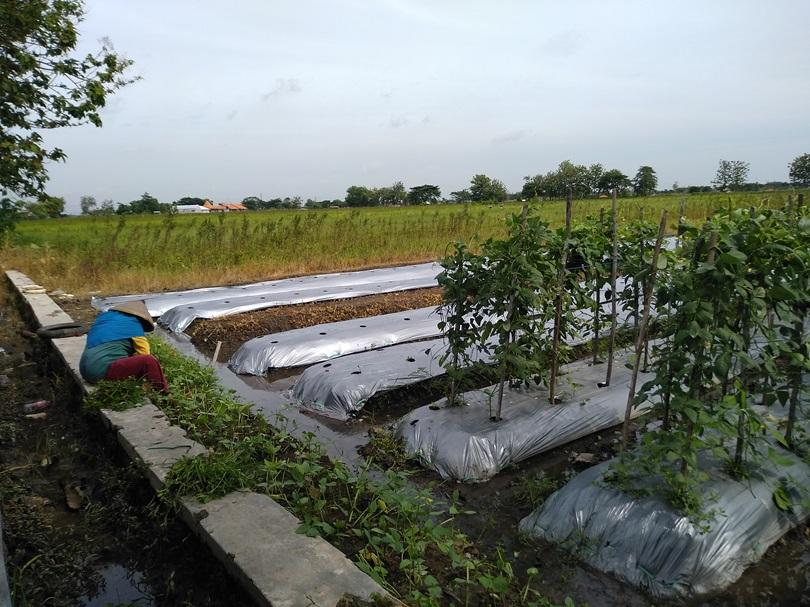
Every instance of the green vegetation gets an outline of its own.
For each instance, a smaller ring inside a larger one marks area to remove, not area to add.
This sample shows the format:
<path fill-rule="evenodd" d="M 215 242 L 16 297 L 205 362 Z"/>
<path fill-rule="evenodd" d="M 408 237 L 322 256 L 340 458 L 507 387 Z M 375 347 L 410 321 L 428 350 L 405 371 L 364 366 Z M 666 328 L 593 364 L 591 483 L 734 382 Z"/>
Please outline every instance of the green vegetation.
<path fill-rule="evenodd" d="M 635 357 L 622 444 L 627 447 L 632 406 L 648 402 L 661 403 L 661 428 L 646 434 L 638 450 L 625 451 L 610 475 L 612 482 L 628 492 L 663 494 L 682 512 L 703 526 L 713 517 L 701 488 L 708 478 L 698 461 L 708 453 L 722 460 L 733 477 L 744 478 L 769 446 L 764 439 L 775 437 L 784 447 L 799 451 L 800 405 L 804 374 L 810 371 L 810 349 L 805 327 L 810 296 L 810 220 L 805 209 L 789 203 L 784 210 L 752 207 L 747 209 L 720 208 L 699 229 L 680 224 L 679 248 L 660 252 L 665 216 L 659 228 L 641 218 L 626 222 L 613 245 L 606 237 L 606 222 L 591 218 L 571 229 L 551 231 L 546 223 L 524 212 L 509 219 L 507 238 L 486 240 L 477 256 L 460 243 L 442 262 L 443 319 L 450 346 L 443 362 L 450 378 L 448 400 L 456 402 L 455 380 L 469 363 L 464 354 L 473 346 L 490 352 L 500 375 L 494 420 L 499 421 L 504 384 L 530 381 L 549 384 L 549 402 L 555 403 L 554 383 L 557 366 L 568 354 L 562 343 L 581 336 L 590 326 L 599 327 L 597 318 L 580 320 L 570 312 L 594 307 L 609 264 L 630 281 L 610 298 L 622 304 L 633 324 Z M 663 342 L 653 352 L 655 377 L 634 394 L 638 369 L 649 362 L 646 325 L 653 293 L 657 301 L 656 337 Z M 771 428 L 753 405 L 779 403 L 788 408 L 785 428 Z M 612 366 L 609 361 L 604 385 L 610 384 Z M 615 342 L 616 321 L 611 325 L 611 342 Z M 553 322 L 553 339 L 546 328 Z M 778 455 L 770 459 L 782 466 Z"/>
<path fill-rule="evenodd" d="M 470 241 L 476 234 L 480 241 L 505 235 L 505 218 L 520 208 L 516 203 L 498 205 L 441 205 L 413 207 L 250 212 L 236 215 L 198 216 L 151 215 L 74 217 L 20 222 L 8 246 L 0 251 L 1 266 L 21 270 L 45 286 L 81 294 L 92 290 L 106 293 L 141 292 L 263 280 L 277 277 L 438 259 L 445 253 L 448 241 Z M 788 194 L 783 191 L 765 194 L 757 193 L 687 195 L 684 214 L 693 222 L 705 219 L 719 206 L 747 207 L 751 205 L 784 206 Z M 646 198 L 619 199 L 619 222 L 639 218 L 642 208 L 647 217 L 658 216 L 666 208 L 676 225 L 681 196 L 657 196 Z M 555 228 L 564 223 L 564 201 L 533 203 L 535 215 Z M 574 223 L 609 206 L 609 199 L 574 201 Z"/>
<path fill-rule="evenodd" d="M 211 369 L 181 355 L 157 338 L 150 338 L 152 348 L 165 370 L 172 390 L 171 396 L 152 395 L 154 400 L 172 421 L 210 449 L 207 455 L 182 460 L 172 468 L 162 497 L 170 503 L 179 496 L 192 495 L 206 501 L 242 488 L 268 494 L 302 520 L 299 531 L 312 536 L 321 536 L 340 548 L 362 569 L 393 594 L 415 606 L 431 607 L 446 604 L 551 607 L 552 603 L 532 587 L 536 569 L 517 573 L 499 550 L 493 560 L 481 555 L 469 539 L 452 525 L 455 515 L 462 514 L 455 495 L 450 503 L 439 503 L 430 489 L 417 489 L 403 472 L 378 471 L 372 476 L 368 468 L 357 472 L 326 457 L 312 434 L 299 439 L 250 413 L 251 408 L 220 387 Z"/>
<path fill-rule="evenodd" d="M 612 471 L 611 481 L 629 492 L 664 494 L 680 511 L 706 526 L 713 515 L 700 486 L 708 478 L 698 459 L 708 452 L 724 463 L 731 477 L 747 478 L 758 459 L 768 456 L 779 466 L 782 460 L 768 441 L 774 440 L 786 448 L 800 451 L 794 427 L 799 419 L 799 393 L 808 388 L 802 384 L 802 375 L 810 371 L 810 348 L 805 328 L 810 290 L 810 219 L 806 214 L 797 216 L 793 210 L 738 210 L 719 213 L 699 229 L 691 229 L 677 263 L 669 263 L 668 277 L 658 290 L 659 311 L 668 310 L 669 316 L 658 336 L 663 342 L 655 352 L 655 377 L 642 387 L 634 402 L 660 402 L 661 427 L 645 434 L 637 450 L 624 452 Z M 752 405 L 778 403 L 788 408 L 787 424 L 777 429 Z M 650 478 L 659 478 L 661 483 L 650 483 Z"/>

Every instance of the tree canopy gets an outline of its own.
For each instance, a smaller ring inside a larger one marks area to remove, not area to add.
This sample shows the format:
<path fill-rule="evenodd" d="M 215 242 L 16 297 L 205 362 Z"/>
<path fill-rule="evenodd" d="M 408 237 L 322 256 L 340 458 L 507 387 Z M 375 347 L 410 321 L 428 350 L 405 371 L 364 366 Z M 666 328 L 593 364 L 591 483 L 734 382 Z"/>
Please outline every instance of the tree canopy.
<path fill-rule="evenodd" d="M 102 123 L 99 112 L 112 92 L 134 80 L 123 77 L 132 62 L 117 55 L 106 41 L 97 53 L 79 57 L 74 55 L 78 40 L 77 26 L 85 13 L 82 0 L 0 0 L 0 135 L 0 191 L 29 197 L 42 196 L 48 176 L 46 162 L 64 160 L 66 155 L 62 149 L 46 147 L 40 131 L 89 123 L 100 127 Z"/>
<path fill-rule="evenodd" d="M 469 189 L 469 199 L 474 202 L 495 201 L 502 201 L 508 199 L 508 192 L 504 184 L 500 180 L 491 178 L 483 174 L 478 174 L 473 176 Z"/>
<path fill-rule="evenodd" d="M 738 190 L 745 184 L 750 167 L 749 163 L 744 161 L 736 160 L 729 161 L 720 159 L 715 178 L 711 183 L 719 190 Z"/>
<path fill-rule="evenodd" d="M 795 158 L 789 165 L 789 176 L 790 182 L 796 185 L 804 187 L 810 186 L 810 153 L 806 153 Z"/>
<path fill-rule="evenodd" d="M 633 180 L 633 185 L 634 193 L 638 196 L 647 196 L 654 193 L 656 189 L 658 180 L 654 169 L 650 166 L 644 165 L 639 168 Z"/>

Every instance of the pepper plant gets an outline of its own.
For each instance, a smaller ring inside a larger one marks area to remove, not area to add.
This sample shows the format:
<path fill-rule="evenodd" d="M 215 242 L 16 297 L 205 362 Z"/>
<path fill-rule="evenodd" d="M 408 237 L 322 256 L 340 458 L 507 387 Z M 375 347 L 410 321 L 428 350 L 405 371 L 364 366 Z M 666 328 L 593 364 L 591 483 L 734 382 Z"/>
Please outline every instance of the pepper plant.
<path fill-rule="evenodd" d="M 755 460 L 767 454 L 778 464 L 769 436 L 786 445 L 791 444 L 762 416 L 755 404 L 787 403 L 800 388 L 800 374 L 807 371 L 807 347 L 803 332 L 808 296 L 807 284 L 808 268 L 806 227 L 778 211 L 735 210 L 717 213 L 700 231 L 692 229 L 686 232 L 685 256 L 692 261 L 680 271 L 672 274 L 658 292 L 659 307 L 668 307 L 671 315 L 663 346 L 659 347 L 656 373 L 636 398 L 636 405 L 648 399 L 661 403 L 662 427 L 644 435 L 636 451 L 623 453 L 608 478 L 624 489 L 650 491 L 656 487 L 649 479 L 659 477 L 671 502 L 686 514 L 704 523 L 710 515 L 700 486 L 707 477 L 699 461 L 707 452 L 726 463 L 727 472 L 738 478 L 746 476 Z M 790 419 L 795 421 L 797 413 L 790 406 Z"/>

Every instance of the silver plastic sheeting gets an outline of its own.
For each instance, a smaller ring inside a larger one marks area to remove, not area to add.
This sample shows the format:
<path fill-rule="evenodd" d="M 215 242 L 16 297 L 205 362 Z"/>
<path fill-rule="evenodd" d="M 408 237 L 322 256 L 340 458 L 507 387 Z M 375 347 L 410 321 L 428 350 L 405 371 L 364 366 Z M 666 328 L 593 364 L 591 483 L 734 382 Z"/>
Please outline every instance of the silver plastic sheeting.
<path fill-rule="evenodd" d="M 272 307 L 342 299 L 437 286 L 435 278 L 426 277 L 405 280 L 397 279 L 331 287 L 321 285 L 307 289 L 297 288 L 293 291 L 272 292 L 265 295 L 253 295 L 210 300 L 190 305 L 182 305 L 171 309 L 159 318 L 159 324 L 174 332 L 182 332 L 195 320 L 199 318 L 210 319 Z"/>
<path fill-rule="evenodd" d="M 259 375 L 264 374 L 268 369 L 308 365 L 345 355 L 410 341 L 440 336 L 441 332 L 437 325 L 441 319 L 434 306 L 419 309 L 325 324 L 267 335 L 247 341 L 235 352 L 229 362 L 230 367 L 235 373 Z"/>
<path fill-rule="evenodd" d="M 447 346 L 445 339 L 402 344 L 336 359 L 332 361 L 312 366 L 305 370 L 293 388 L 293 396 L 299 405 L 335 419 L 346 420 L 354 413 L 362 409 L 368 399 L 378 393 L 413 384 L 446 373 L 439 361 Z M 486 363 L 490 362 L 490 356 L 475 348 L 470 354 L 471 358 Z"/>
<path fill-rule="evenodd" d="M 497 402 L 497 385 L 464 393 L 460 397 L 466 405 L 448 407 L 446 398 L 410 412 L 397 423 L 394 433 L 403 440 L 406 452 L 414 456 L 426 467 L 437 471 L 443 478 L 467 482 L 486 481 L 508 466 L 582 437 L 619 424 L 624 420 L 630 373 L 617 365 L 609 387 L 598 388 L 596 383 L 604 381 L 605 366 L 578 362 L 564 367 L 560 387 L 562 403 L 553 405 L 548 403 L 548 389 L 545 385 L 506 389 L 503 398 L 502 418 L 500 422 L 491 421 Z M 651 406 L 647 403 L 633 410 L 633 417 L 640 415 Z M 640 373 L 639 385 L 653 375 Z M 625 361 L 625 354 L 616 356 L 617 362 Z"/>
<path fill-rule="evenodd" d="M 436 263 L 426 263 L 413 265 L 348 272 L 331 273 L 266 281 L 238 286 L 201 288 L 182 291 L 97 298 L 93 298 L 92 304 L 96 309 L 105 310 L 118 303 L 134 300 L 144 300 L 151 314 L 158 318 L 176 306 L 200 304 L 204 302 L 244 297 L 265 296 L 286 293 L 290 294 L 326 289 L 335 290 L 340 287 L 352 287 L 364 284 L 366 293 L 371 290 L 371 284 L 388 285 L 392 282 L 419 282 L 427 287 L 436 286 L 436 278 L 442 268 Z M 407 288 L 420 288 L 411 286 Z"/>
<path fill-rule="evenodd" d="M 773 491 L 785 480 L 790 479 L 788 486 L 810 485 L 810 467 L 795 456 L 780 449 L 780 455 L 792 463 L 788 466 L 778 467 L 768 461 L 748 480 L 736 481 L 723 474 L 723 463 L 706 454 L 701 458 L 700 467 L 711 476 L 702 489 L 705 496 L 716 495 L 718 500 L 710 504 L 720 512 L 708 533 L 703 534 L 685 517 L 658 497 L 635 499 L 602 483 L 609 461 L 580 473 L 547 500 L 543 506 L 520 522 L 521 533 L 562 545 L 576 552 L 589 564 L 602 571 L 610 573 L 661 598 L 684 598 L 720 591 L 736 581 L 748 566 L 758 561 L 769 547 L 788 531 L 808 518 L 810 512 L 796 489 L 790 489 L 793 505 L 792 512 L 783 512 L 777 508 L 772 498 Z"/>

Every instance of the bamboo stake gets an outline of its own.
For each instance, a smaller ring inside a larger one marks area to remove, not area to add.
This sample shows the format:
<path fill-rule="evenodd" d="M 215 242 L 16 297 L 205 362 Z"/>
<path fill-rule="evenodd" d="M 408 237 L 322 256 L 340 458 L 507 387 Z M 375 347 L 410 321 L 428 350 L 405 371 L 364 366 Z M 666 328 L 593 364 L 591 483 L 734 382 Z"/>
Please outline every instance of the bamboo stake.
<path fill-rule="evenodd" d="M 612 253 L 611 266 L 611 326 L 608 350 L 606 377 L 605 381 L 597 385 L 600 387 L 606 387 L 610 385 L 613 365 L 613 356 L 614 352 L 617 327 L 617 298 L 616 289 L 618 266 L 617 213 L 617 192 L 615 188 L 612 193 L 611 220 Z"/>
<path fill-rule="evenodd" d="M 693 363 L 693 369 L 690 377 L 689 388 L 689 393 L 690 400 L 698 391 L 698 397 L 702 396 L 702 391 L 699 391 L 696 385 L 699 380 L 700 366 L 703 362 L 704 357 L 702 352 L 698 352 Z M 718 237 L 717 232 L 711 232 L 709 237 L 706 261 L 709 265 L 715 262 Z M 690 421 L 687 424 L 687 438 L 691 440 L 694 433 L 694 422 Z M 687 459 L 681 458 L 681 472 L 685 475 L 688 469 Z"/>
<path fill-rule="evenodd" d="M 566 213 L 565 238 L 562 249 L 561 258 L 561 263 L 558 275 L 558 291 L 555 303 L 555 313 L 553 333 L 553 340 L 551 362 L 551 371 L 549 383 L 549 402 L 553 405 L 556 401 L 555 392 L 559 363 L 559 349 L 561 338 L 562 308 L 565 285 L 567 258 L 568 240 L 570 239 L 571 227 L 573 198 L 571 188 L 569 188 L 567 193 L 566 202 Z"/>
<path fill-rule="evenodd" d="M 222 343 L 221 341 L 217 341 L 217 342 L 213 356 L 211 362 L 211 366 L 213 367 L 218 361 L 218 359 Z"/>
<path fill-rule="evenodd" d="M 658 233 L 652 258 L 650 275 L 644 292 L 643 311 L 635 346 L 635 358 L 630 382 L 622 435 L 622 450 L 626 449 L 629 438 L 630 423 L 638 376 L 642 355 L 642 351 L 646 338 L 646 334 L 649 321 L 652 294 L 656 280 L 658 260 L 666 227 L 667 214 L 665 210 L 662 215 Z"/>
<path fill-rule="evenodd" d="M 592 347 L 593 359 L 591 364 L 595 365 L 600 363 L 598 356 L 599 352 L 600 313 L 601 309 L 601 287 L 598 275 L 594 275 L 594 298 L 595 302 L 594 309 L 594 317 Z M 599 226 L 600 232 L 603 228 L 605 219 L 605 209 L 600 207 Z M 600 261 L 600 273 L 601 271 L 601 259 Z"/>
<path fill-rule="evenodd" d="M 796 451 L 796 445 L 794 442 L 793 432 L 797 414 L 799 392 L 802 384 L 802 371 L 797 367 L 791 371 L 791 389 L 789 399 L 789 405 L 788 420 L 785 435 L 786 441 L 790 449 Z M 793 338 L 794 346 L 800 346 L 804 323 L 804 319 L 794 322 L 793 333 Z"/>
<path fill-rule="evenodd" d="M 495 421 L 501 421 L 502 406 L 505 383 L 506 383 L 507 365 L 503 362 L 500 366 L 500 373 L 498 395 L 496 414 Z M 507 319 L 511 318 L 514 306 L 514 292 L 517 287 L 517 277 L 513 277 L 509 298 L 507 305 Z M 521 217 L 521 230 L 524 231 L 526 227 L 528 211 L 528 204 L 524 204 L 522 208 Z M 509 330 L 507 334 L 506 347 L 510 347 L 513 337 L 513 331 Z"/>

